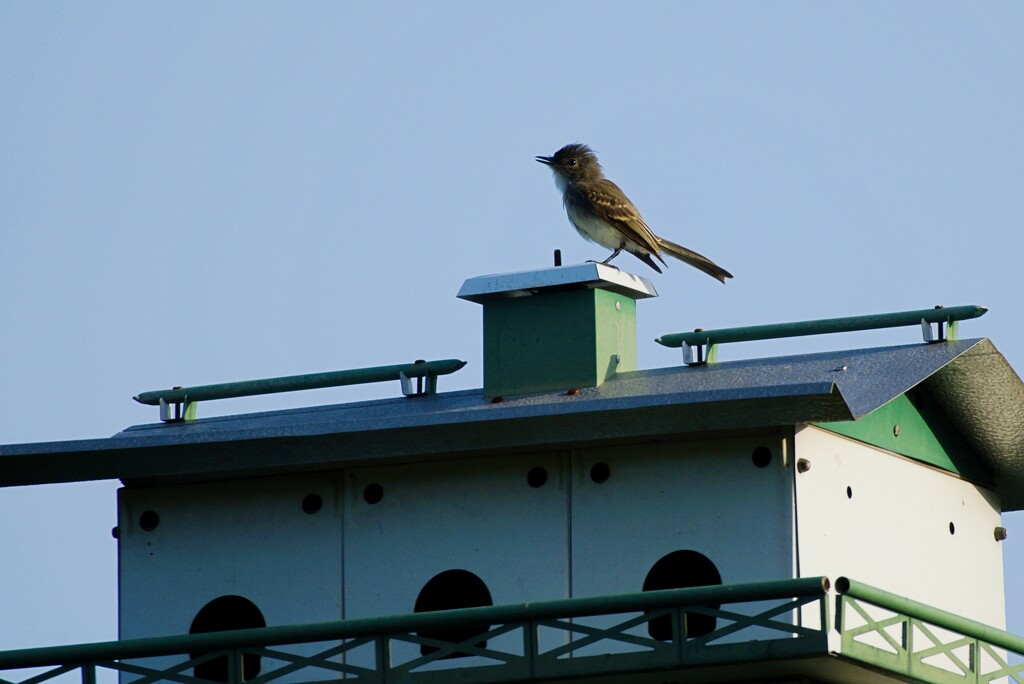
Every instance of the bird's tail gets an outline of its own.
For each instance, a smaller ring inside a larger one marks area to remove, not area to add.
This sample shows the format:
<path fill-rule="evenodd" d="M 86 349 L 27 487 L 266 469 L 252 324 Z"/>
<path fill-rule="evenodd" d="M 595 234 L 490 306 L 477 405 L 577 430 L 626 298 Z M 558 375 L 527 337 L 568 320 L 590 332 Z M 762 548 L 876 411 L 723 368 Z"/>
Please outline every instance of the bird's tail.
<path fill-rule="evenodd" d="M 726 278 L 733 278 L 732 274 L 719 266 L 706 257 L 663 238 L 657 237 L 659 247 L 666 253 L 704 272 L 725 284 Z"/>

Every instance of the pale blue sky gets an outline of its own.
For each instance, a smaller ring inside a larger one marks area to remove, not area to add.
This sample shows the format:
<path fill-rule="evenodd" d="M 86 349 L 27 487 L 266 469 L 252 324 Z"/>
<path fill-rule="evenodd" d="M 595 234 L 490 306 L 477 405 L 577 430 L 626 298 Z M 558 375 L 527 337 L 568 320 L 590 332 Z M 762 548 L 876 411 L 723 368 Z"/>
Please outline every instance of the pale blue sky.
<path fill-rule="evenodd" d="M 639 304 L 640 367 L 678 365 L 679 355 L 651 341 L 665 332 L 963 304 L 986 304 L 991 313 L 961 327 L 964 337 L 989 336 L 1017 370 L 1024 369 L 1020 260 L 1024 247 L 1024 5 L 1015 2 L 733 3 L 110 3 L 4 2 L 0 12 L 0 444 L 100 437 L 157 417 L 129 397 L 155 388 L 451 357 L 470 361 L 442 390 L 481 385 L 480 309 L 454 296 L 468 276 L 548 266 L 556 246 L 570 263 L 606 255 L 569 228 L 548 171 L 532 159 L 573 141 L 587 142 L 658 233 L 713 258 L 737 276 L 725 286 L 678 263 L 658 277 L 626 254 L 616 264 L 652 278 L 662 297 Z M 115 482 L 0 490 L 0 649 L 115 638 Z M 902 330 L 723 347 L 721 359 L 915 341 L 915 330 Z M 199 406 L 202 415 L 395 395 L 390 386 L 331 390 Z M 1024 514 L 1012 514 L 1005 545 L 1010 628 L 1024 634 Z"/>

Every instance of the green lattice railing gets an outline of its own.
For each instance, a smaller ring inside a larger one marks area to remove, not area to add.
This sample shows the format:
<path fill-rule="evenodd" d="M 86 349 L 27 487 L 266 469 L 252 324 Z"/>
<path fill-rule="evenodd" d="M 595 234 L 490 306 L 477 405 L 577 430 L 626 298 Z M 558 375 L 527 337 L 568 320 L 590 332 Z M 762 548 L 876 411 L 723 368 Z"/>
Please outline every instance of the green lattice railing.
<path fill-rule="evenodd" d="M 701 665 L 811 656 L 825 652 L 828 620 L 827 581 L 823 577 L 783 581 L 659 591 L 627 595 L 563 600 L 294 626 L 15 651 L 0 654 L 0 675 L 17 668 L 43 668 L 21 679 L 0 679 L 3 683 L 36 684 L 69 675 L 91 684 L 102 669 L 122 673 L 122 682 L 146 683 L 162 681 L 197 684 L 196 670 L 213 680 L 255 682 L 340 680 L 356 682 L 518 682 L 556 678 L 583 678 L 598 674 L 666 671 Z M 652 637 L 648 626 L 658 619 L 668 628 L 662 639 Z M 800 612 L 812 622 L 814 626 L 801 626 Z M 691 622 L 697 617 L 704 627 L 695 630 Z M 694 636 L 686 638 L 687 621 Z"/>
<path fill-rule="evenodd" d="M 939 684 L 983 683 L 1000 681 L 1024 684 L 1024 662 L 1010 663 L 1010 653 L 1018 660 L 1024 655 L 1024 639 L 987 625 L 841 577 L 837 582 L 836 626 L 841 635 L 841 651 L 843 656 L 910 677 L 914 680 Z"/>
<path fill-rule="evenodd" d="M 0 684 L 96 683 L 98 678 L 118 676 L 123 684 L 227 682 L 313 682 L 317 681 L 494 684 L 622 675 L 624 680 L 648 673 L 673 673 L 699 668 L 746 667 L 743 676 L 763 674 L 773 667 L 773 676 L 831 672 L 836 681 L 862 682 L 868 671 L 892 673 L 892 680 L 946 683 L 1007 681 L 1024 684 L 1024 662 L 1018 662 L 1024 654 L 1024 638 L 841 577 L 837 583 L 835 628 L 840 639 L 828 643 L 830 595 L 826 578 L 815 578 L 683 589 L 258 629 L 0 652 Z"/>

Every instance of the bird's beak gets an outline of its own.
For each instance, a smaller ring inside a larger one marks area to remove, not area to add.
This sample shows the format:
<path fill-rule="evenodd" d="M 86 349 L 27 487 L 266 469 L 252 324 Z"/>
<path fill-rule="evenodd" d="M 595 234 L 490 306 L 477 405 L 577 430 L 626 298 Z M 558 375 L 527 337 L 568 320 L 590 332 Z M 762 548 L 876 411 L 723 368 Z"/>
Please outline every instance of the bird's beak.
<path fill-rule="evenodd" d="M 536 161 L 550 166 L 553 162 L 553 158 L 546 156 L 539 156 L 535 157 Z"/>

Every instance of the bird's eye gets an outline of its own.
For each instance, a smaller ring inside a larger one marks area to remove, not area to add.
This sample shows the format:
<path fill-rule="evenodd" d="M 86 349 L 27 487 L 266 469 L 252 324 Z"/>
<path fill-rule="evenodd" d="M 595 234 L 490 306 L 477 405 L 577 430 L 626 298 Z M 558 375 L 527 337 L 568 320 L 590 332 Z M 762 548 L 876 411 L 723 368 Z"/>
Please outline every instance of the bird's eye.
<path fill-rule="evenodd" d="M 576 166 L 577 162 L 575 159 L 570 158 L 566 161 L 566 165 L 570 167 Z"/>

